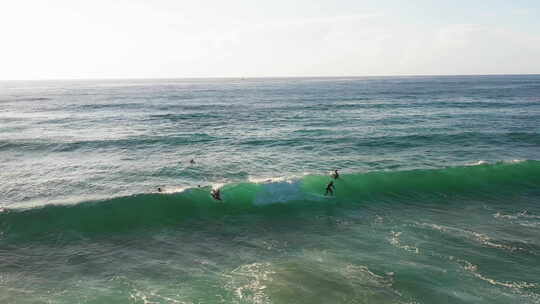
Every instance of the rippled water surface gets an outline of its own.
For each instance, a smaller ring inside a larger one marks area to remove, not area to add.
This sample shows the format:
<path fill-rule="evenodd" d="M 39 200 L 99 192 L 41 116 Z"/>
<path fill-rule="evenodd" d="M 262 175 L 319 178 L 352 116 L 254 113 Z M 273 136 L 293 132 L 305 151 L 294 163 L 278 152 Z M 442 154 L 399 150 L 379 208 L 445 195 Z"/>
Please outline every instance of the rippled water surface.
<path fill-rule="evenodd" d="M 0 303 L 540 303 L 540 75 L 518 76 L 377 77 L 360 78 L 229 79 L 0 82 Z M 335 182 L 335 196 L 324 196 L 330 170 L 339 169 L 341 176 Z M 209 192 L 220 187 L 223 201 L 214 201 Z"/>

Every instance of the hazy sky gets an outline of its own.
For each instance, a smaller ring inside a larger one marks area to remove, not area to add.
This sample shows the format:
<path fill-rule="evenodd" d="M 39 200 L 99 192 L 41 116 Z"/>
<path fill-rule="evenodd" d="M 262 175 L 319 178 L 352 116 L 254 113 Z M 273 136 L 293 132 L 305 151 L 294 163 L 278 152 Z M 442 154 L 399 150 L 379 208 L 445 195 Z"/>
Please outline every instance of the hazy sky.
<path fill-rule="evenodd" d="M 426 74 L 481 74 L 540 73 L 540 0 L 457 0 L 451 1 L 429 0 L 271 0 L 267 1 L 243 0 L 35 0 L 1 0 L 0 8 L 0 79 L 207 77 L 401 75 Z"/>

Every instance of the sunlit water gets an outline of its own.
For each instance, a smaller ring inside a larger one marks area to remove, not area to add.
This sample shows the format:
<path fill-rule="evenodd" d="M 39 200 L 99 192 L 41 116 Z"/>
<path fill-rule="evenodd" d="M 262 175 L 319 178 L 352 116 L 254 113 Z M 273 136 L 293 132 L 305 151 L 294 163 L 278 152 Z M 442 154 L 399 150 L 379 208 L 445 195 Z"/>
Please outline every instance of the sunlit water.
<path fill-rule="evenodd" d="M 165 80 L 0 82 L 0 303 L 540 303 L 540 76 L 512 76 Z M 340 169 L 340 178 L 335 181 L 335 196 L 323 195 L 333 169 Z M 221 188 L 223 202 L 212 199 L 210 189 Z"/>

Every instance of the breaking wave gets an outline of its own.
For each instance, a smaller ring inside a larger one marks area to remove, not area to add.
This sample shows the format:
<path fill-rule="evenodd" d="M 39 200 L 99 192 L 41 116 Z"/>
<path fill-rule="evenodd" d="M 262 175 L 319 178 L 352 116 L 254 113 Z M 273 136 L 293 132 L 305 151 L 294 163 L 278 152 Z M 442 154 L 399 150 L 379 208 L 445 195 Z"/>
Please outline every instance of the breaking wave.
<path fill-rule="evenodd" d="M 174 225 L 191 218 L 220 217 L 230 215 L 259 215 L 268 216 L 289 214 L 312 208 L 319 208 L 337 203 L 354 205 L 375 204 L 381 199 L 405 203 L 422 198 L 430 198 L 455 196 L 473 198 L 484 195 L 496 195 L 537 189 L 540 184 L 540 161 L 522 161 L 428 170 L 394 171 L 344 174 L 335 182 L 336 189 L 335 196 L 324 196 L 324 190 L 331 177 L 321 175 L 309 175 L 293 178 L 278 178 L 220 185 L 223 202 L 214 201 L 210 195 L 211 187 L 184 188 L 179 191 L 166 191 L 162 193 L 146 193 L 100 200 L 81 202 L 69 205 L 55 205 L 51 204 L 29 209 L 0 209 L 0 239 L 38 237 L 43 234 L 72 232 L 83 233 L 103 233 L 134 230 L 132 229 Z"/>

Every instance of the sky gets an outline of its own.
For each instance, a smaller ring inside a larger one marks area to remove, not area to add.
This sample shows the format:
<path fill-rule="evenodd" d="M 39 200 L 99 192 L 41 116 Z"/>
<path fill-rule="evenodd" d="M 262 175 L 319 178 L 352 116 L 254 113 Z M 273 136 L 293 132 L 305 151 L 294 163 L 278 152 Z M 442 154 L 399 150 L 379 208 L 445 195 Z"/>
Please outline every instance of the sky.
<path fill-rule="evenodd" d="M 277 0 L 264 1 L 244 0 L 200 0 L 194 1 L 170 0 L 6 0 L 0 2 L 0 80 L 54 79 L 227 77 L 350 76 L 411 75 L 526 74 L 540 74 L 540 0 L 456 0 L 452 1 L 428 0 Z"/>

